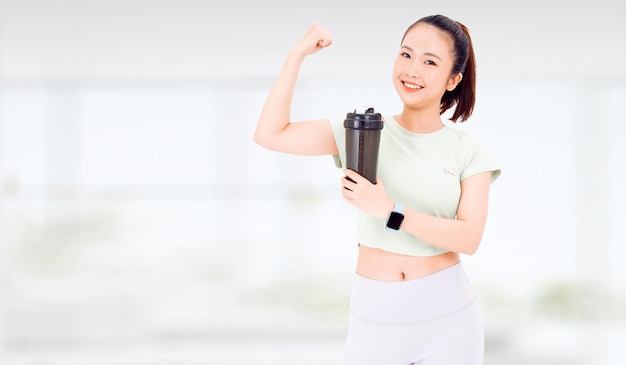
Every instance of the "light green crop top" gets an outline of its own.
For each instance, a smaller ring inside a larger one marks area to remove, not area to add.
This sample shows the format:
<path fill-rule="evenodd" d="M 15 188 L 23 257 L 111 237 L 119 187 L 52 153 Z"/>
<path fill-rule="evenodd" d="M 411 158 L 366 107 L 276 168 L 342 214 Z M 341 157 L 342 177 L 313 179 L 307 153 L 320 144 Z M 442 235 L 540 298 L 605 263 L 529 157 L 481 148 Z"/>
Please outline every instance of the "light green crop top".
<path fill-rule="evenodd" d="M 460 184 L 463 179 L 478 173 L 491 171 L 492 183 L 500 174 L 499 166 L 493 157 L 475 138 L 464 132 L 446 126 L 436 132 L 425 134 L 414 133 L 404 129 L 392 116 L 385 116 L 380 142 L 377 175 L 384 182 L 387 193 L 390 198 L 413 210 L 439 217 L 455 219 L 461 192 Z M 432 245 L 404 231 L 388 231 L 385 227 L 385 221 L 367 215 L 359 210 L 357 220 L 357 239 L 360 244 L 396 253 L 414 256 L 434 256 L 448 251 Z M 336 167 L 346 166 L 345 145 L 345 130 L 342 117 L 330 118 L 331 127 L 340 156 L 335 156 Z"/>

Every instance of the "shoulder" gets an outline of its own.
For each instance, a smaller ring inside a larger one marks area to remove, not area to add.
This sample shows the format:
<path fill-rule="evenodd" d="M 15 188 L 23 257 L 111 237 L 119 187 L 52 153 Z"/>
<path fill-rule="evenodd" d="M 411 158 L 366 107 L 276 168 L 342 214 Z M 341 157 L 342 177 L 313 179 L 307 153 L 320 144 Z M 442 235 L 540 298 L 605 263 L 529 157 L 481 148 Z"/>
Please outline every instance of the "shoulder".
<path fill-rule="evenodd" d="M 451 143 L 455 145 L 458 152 L 464 161 L 465 168 L 462 174 L 462 180 L 479 172 L 492 171 L 491 181 L 494 181 L 500 174 L 500 169 L 499 164 L 489 150 L 477 137 L 470 133 L 454 128 L 450 128 Z"/>
<path fill-rule="evenodd" d="M 449 135 L 453 138 L 454 138 L 465 141 L 474 142 L 478 142 L 477 138 L 475 136 L 468 132 L 460 129 L 453 126 L 446 126 Z"/>
<path fill-rule="evenodd" d="M 466 151 L 472 151 L 478 149 L 483 149 L 485 148 L 483 144 L 477 137 L 470 133 L 450 126 L 445 126 L 448 130 L 447 137 L 449 143 L 454 144 L 458 148 L 462 149 Z"/>

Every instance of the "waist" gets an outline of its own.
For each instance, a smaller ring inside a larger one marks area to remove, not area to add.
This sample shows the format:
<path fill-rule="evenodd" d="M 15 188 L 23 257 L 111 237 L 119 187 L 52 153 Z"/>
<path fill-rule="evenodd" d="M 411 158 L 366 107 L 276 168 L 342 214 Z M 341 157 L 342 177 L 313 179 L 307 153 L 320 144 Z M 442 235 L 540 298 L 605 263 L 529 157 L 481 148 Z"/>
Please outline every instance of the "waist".
<path fill-rule="evenodd" d="M 359 249 L 356 272 L 361 276 L 374 280 L 385 281 L 403 281 L 416 279 L 436 273 L 448 268 L 460 262 L 459 255 L 454 252 L 448 252 L 434 256 L 411 256 L 388 252 L 381 249 L 359 245 Z"/>
<path fill-rule="evenodd" d="M 461 263 L 457 263 L 451 267 L 430 275 L 417 279 L 399 282 L 388 282 L 369 279 L 359 275 L 355 276 L 352 288 L 351 301 L 351 310 L 354 315 L 366 320 L 379 323 L 394 324 L 405 324 L 416 323 L 436 319 L 459 311 L 474 303 L 476 299 Z"/>

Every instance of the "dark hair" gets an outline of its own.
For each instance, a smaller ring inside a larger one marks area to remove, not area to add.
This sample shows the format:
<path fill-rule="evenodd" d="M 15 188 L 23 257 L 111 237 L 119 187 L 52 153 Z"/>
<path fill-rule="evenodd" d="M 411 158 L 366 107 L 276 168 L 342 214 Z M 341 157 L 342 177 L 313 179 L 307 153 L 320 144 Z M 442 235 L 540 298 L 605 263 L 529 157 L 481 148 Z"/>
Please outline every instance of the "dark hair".
<path fill-rule="evenodd" d="M 421 18 L 409 27 L 402 38 L 402 42 L 409 31 L 418 24 L 425 23 L 436 27 L 445 32 L 451 37 L 453 44 L 453 48 L 454 64 L 452 70 L 452 74 L 462 73 L 463 77 L 461 81 L 454 90 L 445 92 L 441 99 L 440 110 L 441 114 L 456 105 L 454 113 L 450 120 L 454 122 L 460 119 L 461 122 L 466 121 L 471 115 L 474 109 L 475 99 L 476 69 L 474 52 L 468 28 L 459 22 L 442 15 L 434 15 Z"/>

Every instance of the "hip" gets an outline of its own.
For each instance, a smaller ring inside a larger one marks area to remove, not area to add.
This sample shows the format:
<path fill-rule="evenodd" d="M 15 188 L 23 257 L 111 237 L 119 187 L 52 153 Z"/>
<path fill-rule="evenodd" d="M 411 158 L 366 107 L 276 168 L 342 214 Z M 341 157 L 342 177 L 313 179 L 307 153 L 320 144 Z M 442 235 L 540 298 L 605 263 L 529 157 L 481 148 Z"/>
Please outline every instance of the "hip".
<path fill-rule="evenodd" d="M 476 298 L 470 283 L 460 262 L 452 266 L 436 273 L 417 279 L 393 282 L 373 280 L 357 274 L 353 281 L 351 297 L 351 310 L 352 314 L 366 321 L 390 324 L 407 324 L 428 321 L 457 313 L 476 303 Z"/>

